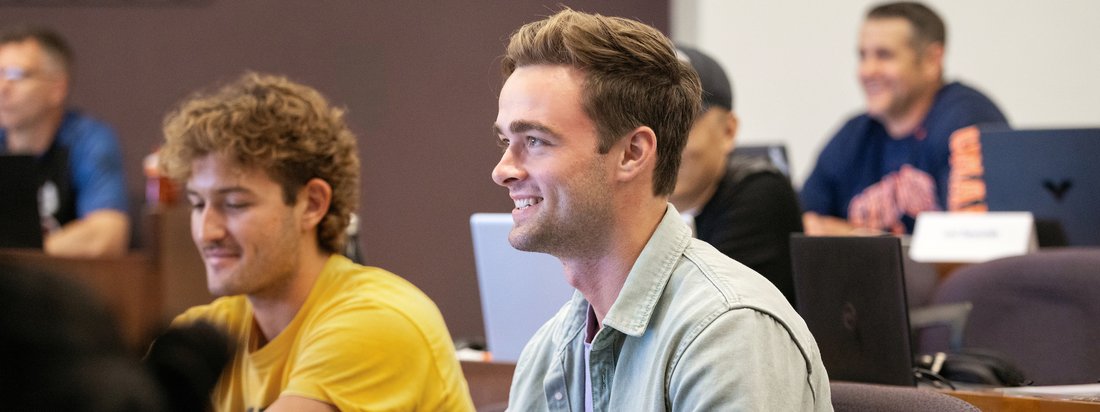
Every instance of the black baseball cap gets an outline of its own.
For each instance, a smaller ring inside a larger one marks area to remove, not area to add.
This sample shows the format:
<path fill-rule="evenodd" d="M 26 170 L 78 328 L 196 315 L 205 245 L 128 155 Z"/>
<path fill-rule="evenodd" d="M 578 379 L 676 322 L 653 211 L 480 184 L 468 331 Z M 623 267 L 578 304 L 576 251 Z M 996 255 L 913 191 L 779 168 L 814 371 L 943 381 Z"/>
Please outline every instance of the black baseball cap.
<path fill-rule="evenodd" d="M 714 106 L 722 107 L 727 110 L 733 110 L 733 101 L 732 86 L 722 67 L 711 57 L 696 49 L 684 46 L 677 46 L 677 57 L 681 60 L 690 64 L 698 74 L 700 79 L 703 93 L 702 97 L 704 109 Z"/>

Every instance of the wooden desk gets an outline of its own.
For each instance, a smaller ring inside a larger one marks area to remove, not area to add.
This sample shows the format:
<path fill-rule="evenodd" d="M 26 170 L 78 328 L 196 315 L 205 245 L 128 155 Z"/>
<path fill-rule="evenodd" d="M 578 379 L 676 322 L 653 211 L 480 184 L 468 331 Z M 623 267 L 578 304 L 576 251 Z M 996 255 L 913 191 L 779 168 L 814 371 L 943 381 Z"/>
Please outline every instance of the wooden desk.
<path fill-rule="evenodd" d="M 484 412 L 497 411 L 503 411 L 507 405 L 511 382 L 516 365 L 511 363 L 480 362 L 470 361 L 462 361 L 461 366 L 469 387 L 474 404 L 478 411 Z"/>
<path fill-rule="evenodd" d="M 1008 395 L 995 391 L 981 391 L 961 390 L 959 391 L 944 391 L 943 393 L 966 401 L 986 412 L 1025 412 L 1029 411 L 1050 412 L 1100 412 L 1100 403 L 1020 396 Z M 516 365 L 509 363 L 480 362 L 462 361 L 461 365 L 477 411 L 503 411 L 507 405 L 509 390 Z"/>
<path fill-rule="evenodd" d="M 119 258 L 64 258 L 46 255 L 43 251 L 24 249 L 1 249 L 0 261 L 17 268 L 51 273 L 77 280 L 99 294 L 118 320 L 123 338 L 135 350 L 146 346 L 160 316 L 160 280 L 152 259 L 143 253 L 135 253 Z"/>
<path fill-rule="evenodd" d="M 75 279 L 97 292 L 117 318 L 124 340 L 136 350 L 144 351 L 157 329 L 188 308 L 209 302 L 212 298 L 206 288 L 205 267 L 190 237 L 189 218 L 190 208 L 185 202 L 149 208 L 143 217 L 144 236 L 147 242 L 140 251 L 135 251 L 121 258 L 66 258 L 49 256 L 40 250 L 28 249 L 0 249 L 0 261 L 18 268 L 47 272 Z"/>
<path fill-rule="evenodd" d="M 1033 411 L 1048 412 L 1093 412 L 1100 411 L 1100 403 L 1020 396 L 1008 395 L 995 391 L 944 391 L 945 394 L 956 397 L 970 403 L 985 412 L 994 412 L 998 411 L 1015 412 Z"/>
<path fill-rule="evenodd" d="M 950 263 L 942 262 L 940 263 L 935 263 L 933 264 L 935 268 L 938 275 L 938 284 L 941 284 L 952 274 L 959 269 L 964 267 L 970 265 L 969 263 Z"/>

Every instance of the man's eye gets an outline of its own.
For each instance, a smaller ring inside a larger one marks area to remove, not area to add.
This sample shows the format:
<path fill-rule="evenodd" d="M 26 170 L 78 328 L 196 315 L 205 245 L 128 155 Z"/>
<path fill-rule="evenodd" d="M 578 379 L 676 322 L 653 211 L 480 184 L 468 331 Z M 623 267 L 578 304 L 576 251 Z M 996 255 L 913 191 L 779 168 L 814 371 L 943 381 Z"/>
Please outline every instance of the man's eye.
<path fill-rule="evenodd" d="M 537 146 L 545 144 L 542 140 L 534 137 L 528 136 L 527 139 L 526 137 L 528 146 Z"/>

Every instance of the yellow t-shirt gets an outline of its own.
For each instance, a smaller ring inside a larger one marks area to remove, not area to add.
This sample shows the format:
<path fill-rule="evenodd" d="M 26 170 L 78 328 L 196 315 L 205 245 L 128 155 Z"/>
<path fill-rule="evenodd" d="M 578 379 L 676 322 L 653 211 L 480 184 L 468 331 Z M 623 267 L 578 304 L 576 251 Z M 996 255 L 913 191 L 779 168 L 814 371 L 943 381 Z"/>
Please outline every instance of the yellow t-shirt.
<path fill-rule="evenodd" d="M 237 343 L 239 349 L 213 391 L 214 408 L 219 411 L 262 411 L 283 395 L 299 396 L 332 404 L 342 411 L 473 411 L 474 407 L 449 334 L 441 314 L 433 302 L 411 283 L 385 270 L 357 265 L 343 256 L 335 255 L 329 259 L 304 304 L 286 329 L 261 348 L 256 348 L 260 332 L 254 323 L 251 305 L 244 296 L 222 297 L 207 305 L 191 308 L 174 320 L 174 325 L 203 320 L 222 326 Z"/>

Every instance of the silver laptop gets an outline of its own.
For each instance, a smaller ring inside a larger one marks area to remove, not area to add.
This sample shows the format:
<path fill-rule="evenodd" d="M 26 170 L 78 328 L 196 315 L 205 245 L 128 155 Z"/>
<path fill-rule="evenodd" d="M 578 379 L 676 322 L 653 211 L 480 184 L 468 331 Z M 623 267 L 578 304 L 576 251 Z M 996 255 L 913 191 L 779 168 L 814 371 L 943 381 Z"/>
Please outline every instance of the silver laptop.
<path fill-rule="evenodd" d="M 548 320 L 572 297 L 574 290 L 565 280 L 561 263 L 557 258 L 546 254 L 518 251 L 509 244 L 508 235 L 514 223 L 510 213 L 479 213 L 471 215 L 470 221 L 482 310 L 488 349 L 494 361 L 516 362 L 524 346 L 541 326 Z"/>

